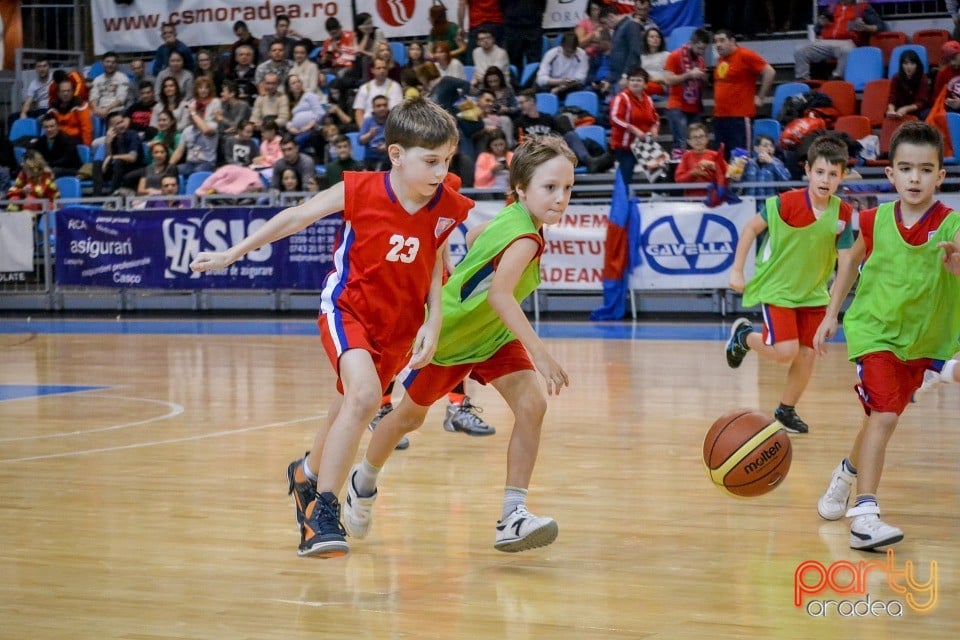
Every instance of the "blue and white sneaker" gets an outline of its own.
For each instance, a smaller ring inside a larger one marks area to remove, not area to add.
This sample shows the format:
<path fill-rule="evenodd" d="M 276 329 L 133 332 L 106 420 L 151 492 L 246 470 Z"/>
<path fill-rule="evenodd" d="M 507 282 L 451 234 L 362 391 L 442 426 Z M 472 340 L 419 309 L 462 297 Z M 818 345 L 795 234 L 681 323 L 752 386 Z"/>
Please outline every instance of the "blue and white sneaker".
<path fill-rule="evenodd" d="M 735 369 L 739 367 L 750 349 L 746 342 L 746 336 L 754 331 L 752 324 L 747 318 L 741 317 L 734 321 L 731 330 L 730 337 L 726 343 L 725 348 L 725 353 L 728 366 Z"/>
<path fill-rule="evenodd" d="M 558 526 L 556 521 L 548 517 L 539 517 L 529 513 L 524 505 L 520 505 L 506 518 L 498 522 L 496 526 L 496 534 L 495 549 L 506 552 L 518 552 L 550 545 L 558 536 Z"/>

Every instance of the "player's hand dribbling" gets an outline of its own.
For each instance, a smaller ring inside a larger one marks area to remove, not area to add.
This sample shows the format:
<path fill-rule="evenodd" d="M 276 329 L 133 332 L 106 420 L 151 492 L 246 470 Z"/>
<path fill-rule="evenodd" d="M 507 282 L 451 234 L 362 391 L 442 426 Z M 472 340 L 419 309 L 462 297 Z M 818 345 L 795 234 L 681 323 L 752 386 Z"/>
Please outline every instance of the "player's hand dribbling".
<path fill-rule="evenodd" d="M 534 364 L 545 380 L 547 388 L 548 395 L 558 395 L 563 386 L 569 386 L 569 381 L 567 373 L 561 366 L 549 353 L 544 352 L 538 355 L 531 354 Z"/>
<path fill-rule="evenodd" d="M 937 247 L 944 250 L 944 254 L 942 260 L 946 269 L 956 276 L 960 278 L 960 244 L 953 242 L 939 242 Z"/>
<path fill-rule="evenodd" d="M 226 252 L 200 252 L 190 265 L 191 270 L 195 272 L 203 272 L 211 270 L 224 270 L 234 262 L 228 257 Z"/>
<path fill-rule="evenodd" d="M 813 345 L 814 349 L 818 355 L 823 355 L 827 353 L 827 342 L 835 335 L 838 328 L 838 321 L 836 317 L 825 317 L 820 324 L 815 334 L 813 341 Z"/>

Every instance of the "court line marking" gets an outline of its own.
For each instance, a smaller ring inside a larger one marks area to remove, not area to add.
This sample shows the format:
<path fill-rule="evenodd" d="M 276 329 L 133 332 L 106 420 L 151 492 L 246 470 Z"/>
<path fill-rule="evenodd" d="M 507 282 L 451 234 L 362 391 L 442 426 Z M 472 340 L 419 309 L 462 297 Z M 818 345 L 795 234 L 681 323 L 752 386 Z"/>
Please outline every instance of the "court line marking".
<path fill-rule="evenodd" d="M 105 394 L 100 397 L 131 401 L 159 404 L 173 408 L 169 412 L 163 415 L 137 421 L 82 431 L 60 432 L 51 434 L 24 436 L 9 438 L 0 438 L 0 443 L 78 436 L 82 435 L 112 431 L 156 422 L 168 419 L 184 413 L 184 407 L 180 404 L 155 399 Z"/>
<path fill-rule="evenodd" d="M 154 446 L 190 442 L 273 428 L 290 426 L 309 421 L 323 419 L 325 414 L 316 415 L 288 421 L 271 423 L 238 429 L 218 431 L 206 434 L 138 443 L 112 447 L 82 450 L 60 453 L 8 459 L 0 459 L 0 464 L 62 458 L 76 456 L 149 447 Z"/>

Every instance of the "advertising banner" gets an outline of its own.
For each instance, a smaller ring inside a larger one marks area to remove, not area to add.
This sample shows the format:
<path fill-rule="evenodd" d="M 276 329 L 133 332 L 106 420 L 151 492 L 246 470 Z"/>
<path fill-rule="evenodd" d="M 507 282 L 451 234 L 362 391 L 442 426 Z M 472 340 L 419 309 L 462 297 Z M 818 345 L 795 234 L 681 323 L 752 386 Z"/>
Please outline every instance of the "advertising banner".
<path fill-rule="evenodd" d="M 176 27 L 178 38 L 190 47 L 227 45 L 236 40 L 231 27 L 237 20 L 243 20 L 256 37 L 275 33 L 274 19 L 278 14 L 286 14 L 291 20 L 291 29 L 319 44 L 328 36 L 323 25 L 328 17 L 336 16 L 345 29 L 353 29 L 353 16 L 352 3 L 346 0 L 323 0 L 312 2 L 261 0 L 141 0 L 126 5 L 110 0 L 92 0 L 92 18 L 94 53 L 99 56 L 109 50 L 120 52 L 137 52 L 154 50 L 161 45 L 160 26 L 165 23 L 171 23 Z"/>
<path fill-rule="evenodd" d="M 321 289 L 324 276 L 332 269 L 332 250 L 341 225 L 339 215 L 327 218 L 290 237 L 253 251 L 227 269 L 200 274 L 191 272 L 188 266 L 200 251 L 221 251 L 237 243 L 266 222 L 280 208 L 232 208 L 201 210 L 160 209 L 129 212 L 69 206 L 57 213 L 56 281 L 58 285 L 175 289 Z"/>
<path fill-rule="evenodd" d="M 8 273 L 13 272 L 33 272 L 34 241 L 33 234 L 34 215 L 29 212 L 1 212 L 0 217 L 0 272 Z"/>

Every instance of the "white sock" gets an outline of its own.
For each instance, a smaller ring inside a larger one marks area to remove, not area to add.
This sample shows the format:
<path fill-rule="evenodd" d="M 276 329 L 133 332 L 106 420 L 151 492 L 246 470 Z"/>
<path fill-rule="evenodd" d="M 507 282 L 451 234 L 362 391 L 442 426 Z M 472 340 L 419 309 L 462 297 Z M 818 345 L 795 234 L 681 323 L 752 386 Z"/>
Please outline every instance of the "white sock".
<path fill-rule="evenodd" d="M 307 456 L 305 456 L 302 465 L 303 471 L 308 480 L 309 480 L 315 484 L 317 481 L 317 476 L 311 472 L 307 464 Z"/>
<path fill-rule="evenodd" d="M 361 497 L 371 497 L 376 491 L 377 479 L 381 469 L 372 465 L 364 458 L 359 466 L 355 475 L 351 480 L 357 493 Z"/>
<path fill-rule="evenodd" d="M 501 520 L 505 519 L 517 509 L 517 507 L 524 505 L 528 491 L 524 488 L 506 486 L 504 493 L 504 500 L 502 516 Z"/>
<path fill-rule="evenodd" d="M 956 383 L 955 372 L 958 361 L 953 359 L 946 361 L 942 368 L 940 374 L 942 381 L 948 383 Z"/>

